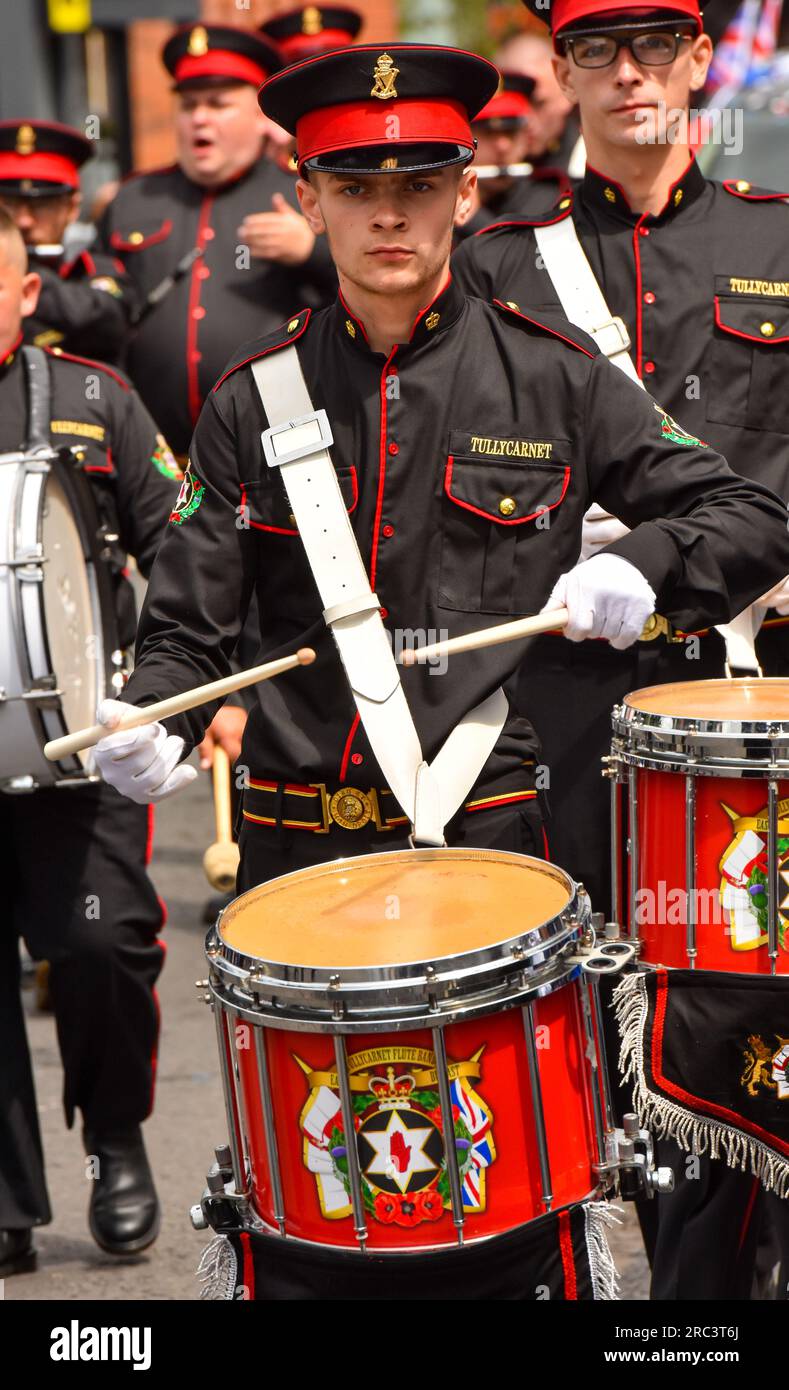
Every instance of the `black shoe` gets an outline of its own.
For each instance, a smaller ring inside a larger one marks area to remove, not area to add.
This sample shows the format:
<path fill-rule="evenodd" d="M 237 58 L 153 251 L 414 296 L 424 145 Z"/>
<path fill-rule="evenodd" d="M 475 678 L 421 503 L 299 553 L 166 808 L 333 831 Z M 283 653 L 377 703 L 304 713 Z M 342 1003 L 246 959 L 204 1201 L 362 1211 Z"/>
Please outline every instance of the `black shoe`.
<path fill-rule="evenodd" d="M 216 921 L 219 914 L 234 901 L 235 895 L 233 892 L 212 897 L 206 901 L 203 909 L 202 920 L 205 925 L 213 925 Z"/>
<path fill-rule="evenodd" d="M 32 1271 L 36 1268 L 37 1257 L 32 1238 L 31 1228 L 20 1229 L 0 1230 L 0 1278 Z"/>
<path fill-rule="evenodd" d="M 159 1204 L 145 1150 L 140 1127 L 136 1126 L 130 1130 L 108 1134 L 84 1132 L 86 1154 L 95 1155 L 98 1160 L 98 1175 L 94 1180 L 89 1209 L 89 1225 L 91 1233 L 99 1246 L 108 1253 L 127 1254 L 138 1253 L 152 1244 L 158 1235 L 160 1220 Z"/>

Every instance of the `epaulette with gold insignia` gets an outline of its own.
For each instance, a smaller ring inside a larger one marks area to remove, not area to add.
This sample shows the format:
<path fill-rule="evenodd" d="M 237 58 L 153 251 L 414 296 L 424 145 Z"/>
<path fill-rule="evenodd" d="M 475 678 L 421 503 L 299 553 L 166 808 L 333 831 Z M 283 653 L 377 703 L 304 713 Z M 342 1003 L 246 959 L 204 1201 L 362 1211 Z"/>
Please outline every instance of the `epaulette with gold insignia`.
<path fill-rule="evenodd" d="M 745 201 L 780 201 L 789 202 L 789 194 L 777 191 L 756 187 L 746 180 L 728 180 L 723 182 L 723 187 L 728 193 Z"/>
<path fill-rule="evenodd" d="M 573 202 L 572 193 L 565 193 L 554 205 L 538 215 L 524 215 L 493 223 L 481 229 L 475 236 L 484 236 L 498 231 L 548 226 L 562 221 L 571 214 Z"/>
<path fill-rule="evenodd" d="M 561 312 L 540 308 L 539 319 L 530 313 L 524 313 L 516 302 L 493 299 L 493 306 L 507 317 L 528 331 L 532 330 L 558 338 L 576 350 L 590 357 L 599 356 L 599 350 L 591 337 L 565 319 Z"/>
<path fill-rule="evenodd" d="M 240 368 L 264 355 L 289 345 L 299 339 L 307 329 L 312 313 L 311 308 L 307 308 L 292 317 L 272 332 L 257 339 L 250 340 L 240 347 L 237 357 L 229 366 L 213 387 L 214 393 L 227 378 Z"/>

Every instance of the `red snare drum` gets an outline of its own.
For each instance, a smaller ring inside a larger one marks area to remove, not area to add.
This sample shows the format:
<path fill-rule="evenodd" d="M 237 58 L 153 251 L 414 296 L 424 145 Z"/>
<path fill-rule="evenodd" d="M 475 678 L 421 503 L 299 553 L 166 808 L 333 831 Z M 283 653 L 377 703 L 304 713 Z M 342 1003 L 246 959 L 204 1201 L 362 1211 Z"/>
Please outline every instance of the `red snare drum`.
<path fill-rule="evenodd" d="M 588 1198 L 600 1189 L 594 1166 L 604 1161 L 607 1095 L 600 1067 L 593 988 L 573 952 L 589 917 L 589 902 L 562 871 L 537 859 L 495 851 L 446 849 L 394 852 L 338 861 L 290 874 L 245 893 L 225 910 L 207 942 L 237 1193 L 249 1194 L 243 1219 L 250 1228 L 322 1245 L 380 1251 L 444 1247 L 512 1230 L 551 1209 Z"/>
<path fill-rule="evenodd" d="M 629 855 L 626 920 L 631 937 L 641 941 L 641 959 L 650 964 L 750 973 L 789 973 L 789 678 L 685 682 L 648 688 L 629 694 L 613 716 L 612 788 L 614 920 L 620 922 L 623 817 L 627 824 Z M 617 786 L 627 782 L 627 813 L 623 815 Z"/>

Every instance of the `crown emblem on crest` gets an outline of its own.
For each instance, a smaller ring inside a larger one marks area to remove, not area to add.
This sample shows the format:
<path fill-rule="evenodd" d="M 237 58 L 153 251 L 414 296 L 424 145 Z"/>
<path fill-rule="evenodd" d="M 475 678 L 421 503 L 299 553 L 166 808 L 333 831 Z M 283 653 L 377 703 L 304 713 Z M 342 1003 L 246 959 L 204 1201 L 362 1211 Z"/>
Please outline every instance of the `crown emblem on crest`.
<path fill-rule="evenodd" d="M 36 142 L 36 133 L 32 126 L 28 124 L 23 124 L 18 129 L 16 141 L 16 152 L 21 155 L 29 155 L 35 150 Z"/>
<path fill-rule="evenodd" d="M 202 26 L 197 26 L 190 33 L 187 52 L 191 56 L 203 56 L 208 52 L 209 46 L 209 41 L 206 29 Z"/>
<path fill-rule="evenodd" d="M 374 72 L 374 83 L 370 95 L 382 100 L 396 98 L 398 94 L 395 85 L 400 70 L 394 66 L 394 60 L 388 53 L 384 53 L 379 56 Z"/>
<path fill-rule="evenodd" d="M 322 32 L 323 24 L 321 12 L 317 7 L 309 6 L 304 9 L 302 20 L 302 30 L 305 35 L 314 35 Z"/>
<path fill-rule="evenodd" d="M 416 1084 L 415 1079 L 412 1075 L 406 1073 L 395 1077 L 394 1068 L 390 1066 L 387 1070 L 386 1076 L 373 1076 L 368 1083 L 368 1088 L 377 1101 L 380 1108 L 392 1108 L 401 1106 L 410 1107 L 410 1098 Z"/>

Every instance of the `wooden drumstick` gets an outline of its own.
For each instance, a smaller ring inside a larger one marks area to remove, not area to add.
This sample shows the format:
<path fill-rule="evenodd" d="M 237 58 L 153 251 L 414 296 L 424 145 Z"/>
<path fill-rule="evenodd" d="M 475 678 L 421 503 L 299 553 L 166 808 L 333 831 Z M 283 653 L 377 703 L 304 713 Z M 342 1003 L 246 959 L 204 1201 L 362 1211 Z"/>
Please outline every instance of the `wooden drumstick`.
<path fill-rule="evenodd" d="M 315 659 L 314 649 L 304 647 L 291 655 L 191 689 L 133 712 L 112 729 L 100 723 L 44 744 L 44 753 L 48 760 L 55 761 L 91 747 L 110 734 L 136 728 L 165 719 L 216 699 L 221 699 L 234 692 L 283 673 L 300 665 L 311 664 Z"/>
<path fill-rule="evenodd" d="M 404 648 L 398 659 L 401 665 L 410 666 L 423 663 L 436 657 L 478 649 L 540 634 L 549 631 L 563 628 L 569 620 L 569 613 L 565 606 L 523 619 L 495 626 L 472 633 L 428 645 L 419 649 Z"/>
<path fill-rule="evenodd" d="M 213 755 L 212 773 L 216 828 L 216 841 L 207 848 L 203 857 L 203 867 L 210 885 L 219 892 L 226 893 L 234 890 L 240 855 L 238 847 L 232 836 L 230 765 L 229 754 L 220 746 L 216 746 Z"/>

